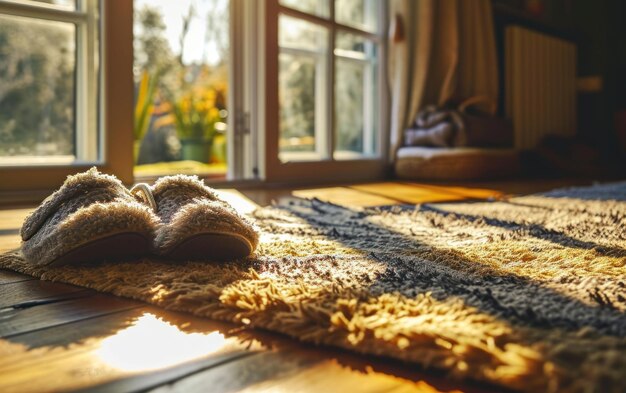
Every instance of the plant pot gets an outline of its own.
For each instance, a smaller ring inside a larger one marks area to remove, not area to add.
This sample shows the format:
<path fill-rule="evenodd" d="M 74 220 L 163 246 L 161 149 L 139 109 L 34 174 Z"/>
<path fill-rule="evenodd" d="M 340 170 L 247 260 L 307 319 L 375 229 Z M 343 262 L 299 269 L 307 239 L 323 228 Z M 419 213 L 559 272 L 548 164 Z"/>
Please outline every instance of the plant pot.
<path fill-rule="evenodd" d="M 211 143 L 201 138 L 187 138 L 185 139 L 181 139 L 182 151 L 182 160 L 191 160 L 206 163 L 208 163 L 211 147 Z"/>

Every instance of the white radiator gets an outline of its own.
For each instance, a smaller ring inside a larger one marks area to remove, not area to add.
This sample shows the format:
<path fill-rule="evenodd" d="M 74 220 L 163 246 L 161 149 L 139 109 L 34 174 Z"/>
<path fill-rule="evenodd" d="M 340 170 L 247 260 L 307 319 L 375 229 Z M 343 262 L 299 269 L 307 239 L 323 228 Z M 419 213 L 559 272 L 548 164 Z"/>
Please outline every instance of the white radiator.
<path fill-rule="evenodd" d="M 512 120 L 515 136 L 515 147 L 519 149 L 527 149 L 536 147 L 546 135 L 570 136 L 576 132 L 576 47 L 573 43 L 517 26 L 506 27 L 505 40 L 505 95 L 506 115 Z"/>

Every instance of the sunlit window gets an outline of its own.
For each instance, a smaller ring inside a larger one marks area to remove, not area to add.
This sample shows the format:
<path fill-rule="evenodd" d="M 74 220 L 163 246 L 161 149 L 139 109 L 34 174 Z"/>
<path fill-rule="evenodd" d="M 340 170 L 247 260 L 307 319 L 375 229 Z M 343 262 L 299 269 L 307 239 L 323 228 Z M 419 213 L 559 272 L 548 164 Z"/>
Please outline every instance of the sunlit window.
<path fill-rule="evenodd" d="M 281 13 L 279 17 L 279 79 L 280 125 L 279 154 L 281 161 L 320 160 L 332 159 L 339 160 L 378 156 L 378 148 L 380 97 L 378 90 L 381 35 L 379 1 L 369 0 L 343 0 L 329 1 L 307 0 L 281 0 Z"/>
<path fill-rule="evenodd" d="M 99 127 L 99 3 L 95 0 L 39 0 L 18 2 L 0 1 L 0 165 L 40 165 L 97 162 L 101 159 Z"/>
<path fill-rule="evenodd" d="M 227 105 L 228 86 L 229 16 L 229 0 L 134 0 L 135 17 L 134 28 L 135 121 L 134 126 L 136 176 L 151 176 L 175 173 L 199 173 L 206 177 L 223 178 L 226 173 L 226 133 L 229 116 Z"/>

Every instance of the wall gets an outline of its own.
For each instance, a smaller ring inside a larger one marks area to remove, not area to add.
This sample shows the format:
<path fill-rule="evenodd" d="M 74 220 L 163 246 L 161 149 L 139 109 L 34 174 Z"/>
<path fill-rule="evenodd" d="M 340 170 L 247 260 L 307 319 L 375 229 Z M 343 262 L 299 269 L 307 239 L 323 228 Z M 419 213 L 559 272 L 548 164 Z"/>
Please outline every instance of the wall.
<path fill-rule="evenodd" d="M 508 23 L 517 23 L 568 39 L 574 40 L 578 47 L 578 77 L 600 77 L 603 85 L 599 91 L 580 93 L 578 101 L 578 136 L 586 143 L 597 146 L 606 155 L 617 155 L 626 153 L 626 146 L 620 146 L 618 142 L 614 119 L 615 113 L 620 110 L 626 110 L 626 24 L 626 1 L 616 0 L 493 0 L 497 31 L 502 35 L 502 26 Z"/>

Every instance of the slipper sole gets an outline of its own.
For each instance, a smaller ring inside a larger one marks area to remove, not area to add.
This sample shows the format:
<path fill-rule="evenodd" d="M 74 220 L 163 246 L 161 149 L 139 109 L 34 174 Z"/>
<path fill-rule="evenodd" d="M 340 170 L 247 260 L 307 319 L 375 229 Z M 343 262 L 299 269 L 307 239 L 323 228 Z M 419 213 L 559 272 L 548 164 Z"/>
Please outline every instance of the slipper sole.
<path fill-rule="evenodd" d="M 246 257 L 250 255 L 252 251 L 252 246 L 249 240 L 242 236 L 237 234 L 219 233 L 201 233 L 192 236 L 184 240 L 177 245 L 168 253 L 164 255 L 166 258 L 180 260 L 197 260 L 226 261 L 238 259 Z"/>
<path fill-rule="evenodd" d="M 80 264 L 97 261 L 107 260 L 120 260 L 149 255 L 151 248 L 151 240 L 141 234 L 133 232 L 125 232 L 112 235 L 89 242 L 72 250 L 51 262 L 48 266 L 58 266 L 74 264 Z"/>

